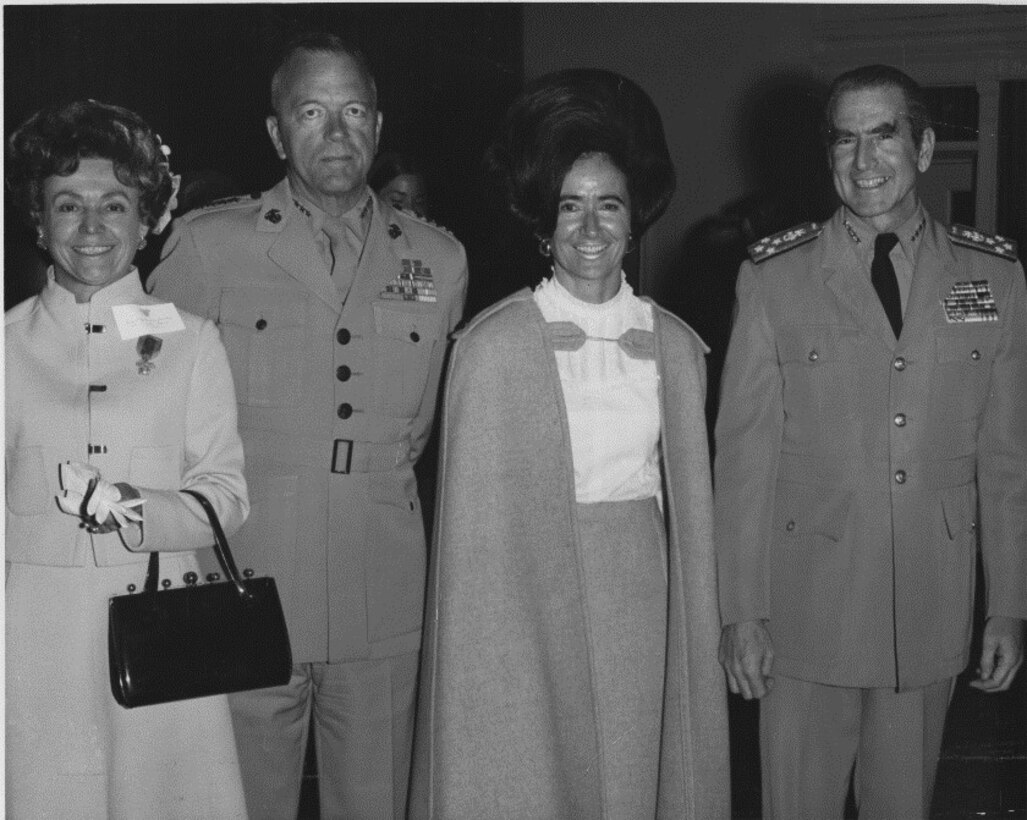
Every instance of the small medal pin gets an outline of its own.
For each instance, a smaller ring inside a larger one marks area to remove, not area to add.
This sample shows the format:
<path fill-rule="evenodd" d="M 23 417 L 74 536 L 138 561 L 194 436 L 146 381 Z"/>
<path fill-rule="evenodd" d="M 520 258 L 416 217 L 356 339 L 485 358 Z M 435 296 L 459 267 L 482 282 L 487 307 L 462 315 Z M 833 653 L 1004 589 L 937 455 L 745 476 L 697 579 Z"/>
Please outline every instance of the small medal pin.
<path fill-rule="evenodd" d="M 162 345 L 162 340 L 156 336 L 150 335 L 145 335 L 139 338 L 137 345 L 137 351 L 141 358 L 136 362 L 138 369 L 139 375 L 149 375 L 153 370 L 155 366 L 153 361 L 159 353 Z"/>

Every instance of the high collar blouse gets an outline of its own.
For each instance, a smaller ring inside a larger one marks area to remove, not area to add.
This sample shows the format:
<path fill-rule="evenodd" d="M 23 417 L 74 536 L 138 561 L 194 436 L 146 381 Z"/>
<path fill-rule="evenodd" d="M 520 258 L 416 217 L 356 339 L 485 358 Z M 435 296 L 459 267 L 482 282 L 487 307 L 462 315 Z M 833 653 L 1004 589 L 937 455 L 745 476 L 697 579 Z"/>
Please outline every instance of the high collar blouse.
<path fill-rule="evenodd" d="M 544 280 L 534 289 L 534 299 L 547 322 L 574 322 L 588 337 L 580 350 L 557 350 L 555 356 L 568 418 L 577 502 L 586 503 L 629 500 L 660 496 L 658 375 L 655 360 L 630 357 L 615 340 L 629 329 L 654 330 L 652 307 L 637 297 L 622 275 L 620 290 L 612 299 L 598 305 L 577 299 L 553 277 Z"/>

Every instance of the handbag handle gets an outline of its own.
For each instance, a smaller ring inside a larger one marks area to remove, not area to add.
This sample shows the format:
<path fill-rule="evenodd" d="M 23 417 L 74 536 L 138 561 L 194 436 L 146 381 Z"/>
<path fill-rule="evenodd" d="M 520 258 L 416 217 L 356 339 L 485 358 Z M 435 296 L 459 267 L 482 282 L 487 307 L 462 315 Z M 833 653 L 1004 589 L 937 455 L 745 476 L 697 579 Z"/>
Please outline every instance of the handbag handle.
<path fill-rule="evenodd" d="M 239 573 L 228 544 L 227 539 L 214 508 L 207 498 L 202 494 L 194 490 L 183 489 L 182 492 L 194 497 L 206 513 L 214 535 L 214 548 L 218 561 L 228 580 L 232 582 L 241 598 L 247 599 L 253 596 L 246 588 Z M 146 578 L 144 586 L 144 592 L 153 593 L 157 591 L 159 571 L 159 552 L 153 551 L 150 555 Z"/>

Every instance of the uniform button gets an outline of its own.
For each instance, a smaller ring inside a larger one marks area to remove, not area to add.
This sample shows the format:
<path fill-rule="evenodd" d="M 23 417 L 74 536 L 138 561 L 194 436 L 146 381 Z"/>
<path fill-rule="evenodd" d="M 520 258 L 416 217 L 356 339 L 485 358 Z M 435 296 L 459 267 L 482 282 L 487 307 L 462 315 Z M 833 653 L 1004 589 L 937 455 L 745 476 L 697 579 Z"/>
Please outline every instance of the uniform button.
<path fill-rule="evenodd" d="M 905 426 L 906 422 L 906 417 L 904 413 L 897 413 L 894 418 L 894 424 L 899 427 Z"/>
<path fill-rule="evenodd" d="M 795 530 L 796 525 L 794 520 L 789 520 L 785 526 L 786 530 L 790 532 Z"/>
<path fill-rule="evenodd" d="M 414 343 L 418 342 L 420 338 L 419 334 L 415 331 L 414 331 L 410 333 L 409 337 Z"/>
<path fill-rule="evenodd" d="M 895 370 L 900 371 L 904 370 L 906 366 L 906 360 L 900 356 L 895 358 L 893 362 L 893 366 Z"/>
<path fill-rule="evenodd" d="M 808 355 L 808 360 L 811 362 L 816 362 L 819 358 L 819 353 L 815 350 L 811 350 Z"/>
<path fill-rule="evenodd" d="M 348 403 L 343 403 L 339 405 L 337 412 L 338 416 L 342 419 L 348 419 L 352 414 L 353 410 L 352 406 Z"/>
<path fill-rule="evenodd" d="M 352 374 L 350 367 L 343 365 L 337 368 L 337 379 L 341 381 L 345 381 L 349 380 Z"/>
<path fill-rule="evenodd" d="M 338 343 L 344 345 L 349 343 L 351 339 L 351 332 L 347 329 L 344 328 L 337 331 L 337 339 Z"/>
<path fill-rule="evenodd" d="M 268 323 L 265 318 L 261 318 L 256 322 L 255 326 L 257 330 L 262 330 L 266 328 Z"/>
<path fill-rule="evenodd" d="M 980 352 L 976 349 L 971 352 L 971 359 L 975 361 L 976 361 L 980 360 L 981 356 Z"/>
<path fill-rule="evenodd" d="M 894 476 L 896 483 L 900 484 L 904 484 L 906 482 L 907 476 L 906 472 L 903 470 L 896 471 Z"/>

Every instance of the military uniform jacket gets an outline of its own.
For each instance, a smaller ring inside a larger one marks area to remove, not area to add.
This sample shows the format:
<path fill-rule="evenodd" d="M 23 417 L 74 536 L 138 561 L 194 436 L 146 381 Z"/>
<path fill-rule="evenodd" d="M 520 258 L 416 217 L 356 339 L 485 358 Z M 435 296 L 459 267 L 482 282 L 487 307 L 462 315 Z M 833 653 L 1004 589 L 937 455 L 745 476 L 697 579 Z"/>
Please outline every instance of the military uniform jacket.
<path fill-rule="evenodd" d="M 724 371 L 715 472 L 716 537 L 722 622 L 769 619 L 777 673 L 842 686 L 922 686 L 963 670 L 968 660 L 977 540 L 984 555 L 988 615 L 1027 617 L 1027 310 L 1023 267 L 1013 260 L 954 244 L 939 223 L 926 218 L 900 338 L 896 340 L 839 210 L 817 238 L 759 264 L 743 263 L 737 284 L 738 310 Z M 977 322 L 954 307 L 970 282 L 995 299 L 991 319 Z"/>
<path fill-rule="evenodd" d="M 467 281 L 466 257 L 461 244 L 445 231 L 372 198 L 373 210 L 365 246 L 345 304 L 314 241 L 309 221 L 284 181 L 258 198 L 235 200 L 191 213 L 178 220 L 153 279 L 154 292 L 218 322 L 235 379 L 252 510 L 249 521 L 232 542 L 242 564 L 275 576 L 281 593 L 296 662 L 340 661 L 416 651 L 419 645 L 426 569 L 426 547 L 413 467 L 430 433 L 448 336 L 461 316 Z"/>

